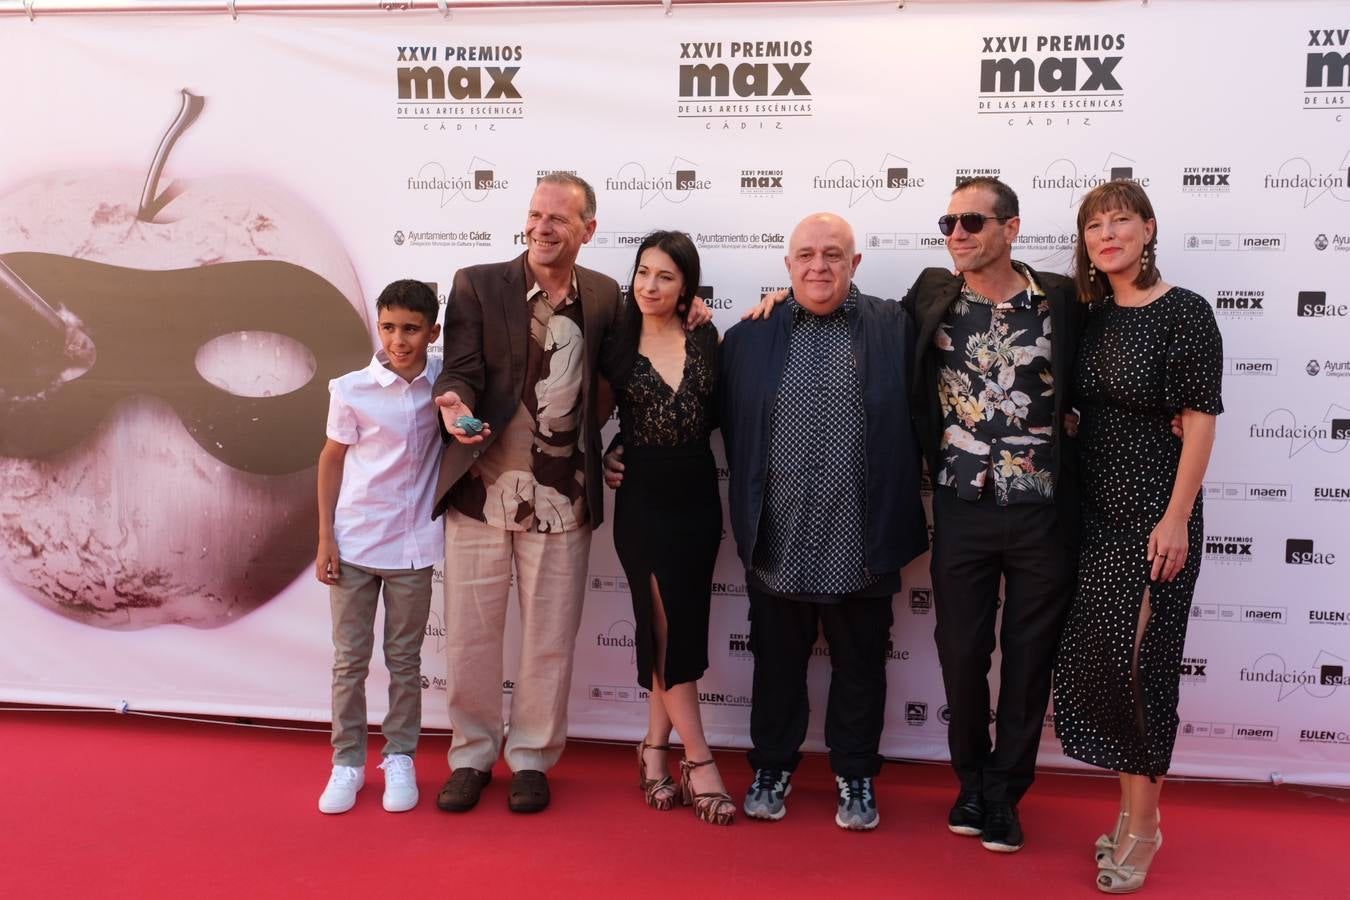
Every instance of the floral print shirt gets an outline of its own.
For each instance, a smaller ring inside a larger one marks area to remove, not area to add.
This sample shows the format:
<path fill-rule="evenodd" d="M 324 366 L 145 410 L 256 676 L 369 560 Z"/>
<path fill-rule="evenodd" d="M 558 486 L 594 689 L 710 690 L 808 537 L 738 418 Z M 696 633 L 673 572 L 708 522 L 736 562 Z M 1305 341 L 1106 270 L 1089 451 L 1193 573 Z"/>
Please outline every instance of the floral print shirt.
<path fill-rule="evenodd" d="M 526 266 L 526 282 L 533 285 L 524 298 L 530 313 L 527 365 L 521 404 L 479 460 L 454 487 L 449 500 L 459 513 L 508 531 L 559 533 L 584 528 L 589 522 L 585 488 L 585 426 L 581 420 L 585 369 L 584 320 L 575 273 L 567 296 L 555 307 Z"/>
<path fill-rule="evenodd" d="M 933 339 L 939 362 L 939 400 L 945 424 L 940 449 L 942 464 L 937 483 L 952 486 L 963 499 L 977 500 L 991 480 L 997 505 L 1052 502 L 1056 468 L 1052 437 L 1054 384 L 1051 369 L 1051 321 L 1048 297 L 1025 269 L 1018 266 L 1029 287 L 1004 302 L 994 302 L 965 287 L 947 312 Z"/>

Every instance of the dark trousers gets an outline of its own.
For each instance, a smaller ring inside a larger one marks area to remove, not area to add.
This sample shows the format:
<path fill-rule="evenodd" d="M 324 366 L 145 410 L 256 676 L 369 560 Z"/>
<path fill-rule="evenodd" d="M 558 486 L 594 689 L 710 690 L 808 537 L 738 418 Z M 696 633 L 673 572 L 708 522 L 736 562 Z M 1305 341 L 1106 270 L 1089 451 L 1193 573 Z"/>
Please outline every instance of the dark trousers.
<path fill-rule="evenodd" d="M 878 751 L 885 713 L 887 652 L 893 618 L 892 597 L 850 598 L 833 605 L 792 600 L 765 594 L 750 584 L 750 646 L 754 660 L 751 717 L 752 749 L 748 756 L 750 767 L 794 771 L 801 758 L 799 749 L 806 735 L 809 712 L 806 672 L 819 631 L 822 627 L 830 648 L 831 676 L 825 720 L 825 737 L 832 771 L 847 778 L 877 776 L 883 761 Z"/>
<path fill-rule="evenodd" d="M 949 748 L 952 764 L 964 790 L 982 790 L 986 800 L 1017 803 L 1034 780 L 1034 768 L 1049 694 L 1053 659 L 1073 589 L 1077 556 L 1059 531 L 1054 505 L 997 506 L 991 488 L 986 488 L 977 502 L 961 500 L 951 488 L 938 486 L 932 499 L 935 529 L 931 561 L 936 613 L 936 640 L 950 715 Z M 990 743 L 990 702 L 988 676 L 994 646 L 1000 576 L 1005 582 L 1002 624 L 998 638 L 1002 656 L 994 742 Z"/>

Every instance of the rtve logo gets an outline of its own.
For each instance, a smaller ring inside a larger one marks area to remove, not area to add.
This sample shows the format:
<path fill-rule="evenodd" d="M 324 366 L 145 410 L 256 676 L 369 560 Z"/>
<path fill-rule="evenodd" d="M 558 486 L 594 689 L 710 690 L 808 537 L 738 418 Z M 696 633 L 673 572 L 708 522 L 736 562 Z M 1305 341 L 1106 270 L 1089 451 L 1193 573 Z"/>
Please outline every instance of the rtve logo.
<path fill-rule="evenodd" d="M 1311 52 L 1306 54 L 1306 72 L 1305 87 L 1310 88 L 1330 88 L 1350 85 L 1350 53 L 1333 51 L 1323 52 Z M 1350 36 L 1350 29 L 1310 29 L 1308 47 L 1345 47 Z"/>

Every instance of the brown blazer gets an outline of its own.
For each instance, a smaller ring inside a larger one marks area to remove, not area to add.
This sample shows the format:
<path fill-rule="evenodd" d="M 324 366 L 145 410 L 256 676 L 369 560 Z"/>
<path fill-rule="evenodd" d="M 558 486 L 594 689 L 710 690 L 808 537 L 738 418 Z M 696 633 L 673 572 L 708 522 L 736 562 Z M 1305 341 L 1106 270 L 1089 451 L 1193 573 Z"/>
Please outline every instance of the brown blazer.
<path fill-rule="evenodd" d="M 522 399 L 527 361 L 529 312 L 526 300 L 525 254 L 509 261 L 468 267 L 456 272 L 445 312 L 442 339 L 444 364 L 434 387 L 435 395 L 454 390 L 475 415 L 493 427 L 492 435 L 480 443 L 464 446 L 451 438 L 439 417 L 444 444 L 438 477 L 433 517 L 439 517 L 447 510 L 449 491 L 485 451 L 512 417 Z M 614 339 L 620 304 L 618 283 L 604 274 L 577 266 L 575 271 L 583 317 L 585 349 L 582 412 L 585 423 L 585 487 L 591 527 L 601 524 L 603 514 L 600 425 L 595 419 L 597 372 L 612 373 L 616 349 Z"/>

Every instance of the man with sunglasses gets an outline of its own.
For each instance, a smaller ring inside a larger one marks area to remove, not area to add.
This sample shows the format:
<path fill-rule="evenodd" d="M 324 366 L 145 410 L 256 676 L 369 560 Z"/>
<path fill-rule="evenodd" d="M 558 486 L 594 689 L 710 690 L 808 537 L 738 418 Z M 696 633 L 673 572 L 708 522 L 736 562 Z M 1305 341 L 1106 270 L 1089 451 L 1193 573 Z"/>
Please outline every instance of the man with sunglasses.
<path fill-rule="evenodd" d="M 961 788 L 947 822 L 954 833 L 981 837 L 985 849 L 1014 853 L 1024 842 L 1016 805 L 1031 784 L 1050 687 L 1052 660 L 1073 586 L 1077 555 L 1077 446 L 1064 430 L 1073 360 L 1084 314 L 1070 280 L 1011 260 L 1020 222 L 1016 193 L 996 178 L 977 177 L 957 187 L 939 224 L 957 272 L 933 267 L 922 272 L 902 301 L 918 327 L 911 407 L 933 483 L 934 536 L 931 563 L 936 613 L 936 639 L 950 714 L 949 751 Z M 988 676 L 995 639 L 1000 579 L 1005 583 L 999 642 L 1002 652 L 998 709 L 991 710 Z M 990 742 L 990 718 L 995 722 L 995 740 Z"/>

